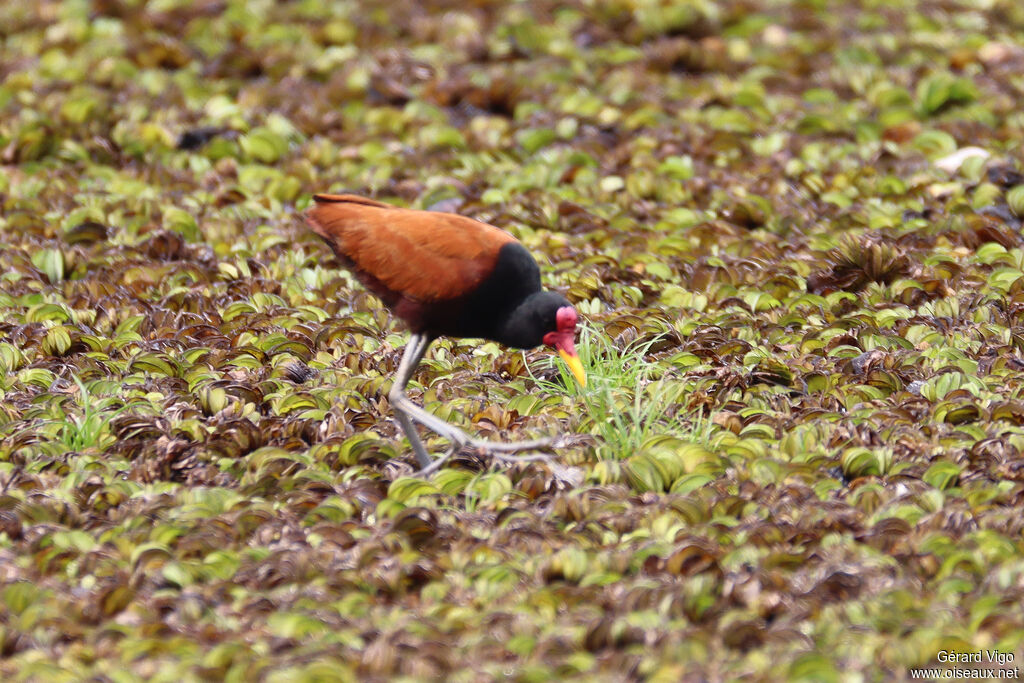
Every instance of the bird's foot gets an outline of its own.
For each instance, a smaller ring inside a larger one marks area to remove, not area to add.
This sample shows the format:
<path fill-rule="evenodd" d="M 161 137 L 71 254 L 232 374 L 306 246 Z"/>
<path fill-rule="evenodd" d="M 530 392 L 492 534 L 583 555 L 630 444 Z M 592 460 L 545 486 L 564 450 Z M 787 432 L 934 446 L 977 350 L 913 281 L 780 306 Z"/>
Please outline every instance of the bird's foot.
<path fill-rule="evenodd" d="M 559 440 L 553 437 L 548 437 L 532 440 L 513 442 L 496 442 L 480 439 L 471 439 L 466 443 L 462 445 L 463 448 L 470 447 L 481 451 L 503 453 L 513 453 L 531 450 L 556 447 Z"/>
<path fill-rule="evenodd" d="M 541 453 L 515 455 L 496 450 L 491 446 L 509 444 L 491 444 L 485 441 L 472 440 L 468 446 L 460 446 L 454 442 L 444 455 L 418 471 L 415 475 L 425 477 L 440 469 L 451 458 L 464 450 L 470 450 L 475 455 L 486 458 L 494 462 L 506 464 L 515 464 L 527 462 L 539 462 L 550 464 L 554 461 L 550 455 Z M 528 450 L 527 448 L 518 448 L 517 451 Z"/>
<path fill-rule="evenodd" d="M 557 447 L 565 442 L 562 437 L 544 438 L 526 441 L 510 442 L 497 442 L 472 438 L 462 430 L 447 424 L 446 429 L 440 435 L 450 441 L 451 445 L 443 455 L 418 471 L 415 475 L 425 477 L 442 468 L 446 462 L 459 453 L 466 452 L 488 459 L 493 462 L 505 464 L 515 464 L 527 462 L 541 462 L 549 464 L 553 462 L 551 455 L 540 453 L 520 454 L 527 451 Z"/>
<path fill-rule="evenodd" d="M 549 437 L 524 441 L 502 442 L 471 438 L 464 430 L 445 423 L 444 429 L 438 429 L 437 425 L 433 425 L 434 429 L 443 437 L 451 441 L 453 450 L 472 449 L 480 452 L 491 453 L 515 453 L 525 451 L 557 447 L 562 439 Z"/>

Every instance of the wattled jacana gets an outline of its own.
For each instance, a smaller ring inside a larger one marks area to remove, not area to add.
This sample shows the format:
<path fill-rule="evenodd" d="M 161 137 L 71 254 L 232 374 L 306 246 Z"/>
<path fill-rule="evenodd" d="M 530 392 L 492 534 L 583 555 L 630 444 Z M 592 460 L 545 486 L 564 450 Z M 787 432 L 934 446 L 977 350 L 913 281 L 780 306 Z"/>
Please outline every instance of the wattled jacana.
<path fill-rule="evenodd" d="M 541 289 L 539 268 L 529 252 L 511 234 L 488 224 L 455 214 L 405 209 L 354 195 L 315 194 L 315 204 L 304 216 L 310 227 L 328 243 L 346 267 L 398 317 L 406 323 L 413 333 L 405 350 L 389 398 L 422 469 L 433 463 L 416 432 L 413 420 L 451 440 L 453 449 L 469 445 L 490 452 L 516 452 L 546 445 L 548 440 L 502 443 L 471 439 L 466 433 L 414 404 L 405 394 L 405 388 L 432 341 L 439 336 L 486 338 L 514 348 L 532 348 L 543 343 L 556 349 L 582 386 L 587 379 L 574 345 L 577 312 L 562 295 Z"/>

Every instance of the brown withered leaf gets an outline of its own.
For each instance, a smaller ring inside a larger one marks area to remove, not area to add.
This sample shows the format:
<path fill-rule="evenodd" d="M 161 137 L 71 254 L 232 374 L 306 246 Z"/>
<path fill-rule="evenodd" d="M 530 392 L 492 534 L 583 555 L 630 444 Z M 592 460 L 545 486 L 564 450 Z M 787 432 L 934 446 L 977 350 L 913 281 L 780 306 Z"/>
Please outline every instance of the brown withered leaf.
<path fill-rule="evenodd" d="M 877 237 L 870 237 L 862 240 L 854 237 L 844 237 L 841 241 L 840 246 L 830 252 L 828 258 L 832 265 L 826 270 L 819 271 L 807 277 L 808 291 L 823 294 L 838 290 L 853 292 L 858 292 L 872 282 L 889 284 L 898 278 L 910 275 L 911 263 L 904 253 L 897 247 Z"/>

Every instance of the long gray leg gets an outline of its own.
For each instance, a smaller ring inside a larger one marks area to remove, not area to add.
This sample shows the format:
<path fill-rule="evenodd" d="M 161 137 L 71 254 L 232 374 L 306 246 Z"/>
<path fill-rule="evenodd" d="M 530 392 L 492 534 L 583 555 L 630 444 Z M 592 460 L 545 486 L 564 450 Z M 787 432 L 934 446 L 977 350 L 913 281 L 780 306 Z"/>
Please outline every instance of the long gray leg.
<path fill-rule="evenodd" d="M 389 393 L 389 400 L 417 458 L 421 469 L 430 465 L 432 461 L 424 446 L 408 413 L 408 406 L 415 407 L 405 394 L 405 389 L 413 373 L 425 354 L 432 340 L 425 335 L 413 334 L 406 347 L 392 387 Z"/>
<path fill-rule="evenodd" d="M 446 459 L 459 449 L 469 446 L 484 452 L 497 453 L 530 450 L 552 445 L 553 439 L 541 439 L 517 442 L 497 443 L 472 438 L 462 430 L 431 414 L 412 402 L 405 393 L 405 388 L 434 338 L 421 334 L 413 334 L 407 345 L 388 398 L 412 447 L 422 471 L 435 469 Z M 417 434 L 413 421 L 417 422 L 452 442 L 452 447 L 441 461 L 434 463 Z M 510 460 L 499 456 L 494 456 L 501 460 Z M 528 458 L 516 458 L 523 461 Z"/>

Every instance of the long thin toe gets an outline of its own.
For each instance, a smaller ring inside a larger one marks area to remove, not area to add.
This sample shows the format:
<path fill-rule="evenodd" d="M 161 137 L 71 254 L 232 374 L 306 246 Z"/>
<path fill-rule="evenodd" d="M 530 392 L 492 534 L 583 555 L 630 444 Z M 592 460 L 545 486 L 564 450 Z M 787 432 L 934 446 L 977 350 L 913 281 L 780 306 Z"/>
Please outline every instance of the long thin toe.
<path fill-rule="evenodd" d="M 514 442 L 493 442 L 485 440 L 474 439 L 467 444 L 478 450 L 489 452 L 513 453 L 531 450 L 543 449 L 552 447 L 557 442 L 555 438 L 547 437 L 533 440 Z"/>

